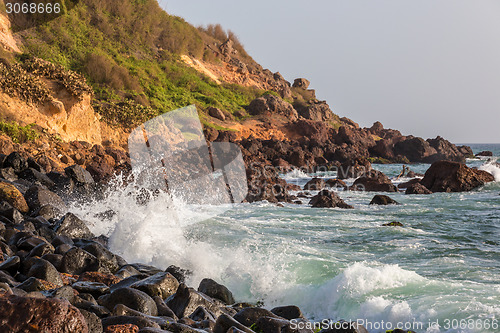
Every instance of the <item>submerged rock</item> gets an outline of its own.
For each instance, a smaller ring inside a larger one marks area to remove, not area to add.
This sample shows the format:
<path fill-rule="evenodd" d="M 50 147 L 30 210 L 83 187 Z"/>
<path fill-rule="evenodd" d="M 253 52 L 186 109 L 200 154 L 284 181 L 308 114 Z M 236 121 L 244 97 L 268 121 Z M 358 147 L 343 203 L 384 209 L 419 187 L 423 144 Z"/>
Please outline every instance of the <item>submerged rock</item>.
<path fill-rule="evenodd" d="M 421 180 L 421 184 L 431 191 L 434 192 L 462 192 L 472 190 L 489 182 L 494 182 L 494 176 L 485 171 L 469 168 L 464 164 L 456 162 L 440 161 L 432 164 L 425 174 L 424 178 Z"/>
<path fill-rule="evenodd" d="M 388 196 L 384 195 L 375 195 L 372 200 L 371 199 L 370 205 L 388 205 L 395 204 L 395 205 L 399 204 L 398 202 Z"/>
<path fill-rule="evenodd" d="M 405 192 L 405 194 L 432 194 L 433 192 L 428 189 L 423 185 L 419 182 L 409 185 Z"/>
<path fill-rule="evenodd" d="M 403 227 L 404 225 L 400 222 L 395 221 L 381 225 L 384 226 L 399 227 Z"/>

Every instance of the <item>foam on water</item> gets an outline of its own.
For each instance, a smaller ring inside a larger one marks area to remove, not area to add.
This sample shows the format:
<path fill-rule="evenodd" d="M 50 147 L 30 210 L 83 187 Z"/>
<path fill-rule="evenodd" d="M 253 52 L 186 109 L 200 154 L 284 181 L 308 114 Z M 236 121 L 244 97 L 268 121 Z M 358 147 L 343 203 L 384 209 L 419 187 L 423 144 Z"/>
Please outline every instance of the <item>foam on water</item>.
<path fill-rule="evenodd" d="M 303 171 L 299 169 L 293 169 L 293 170 L 289 172 L 282 176 L 283 179 L 288 180 L 293 179 L 308 178 L 309 176 Z"/>
<path fill-rule="evenodd" d="M 495 181 L 498 182 L 500 182 L 500 164 L 497 163 L 492 160 L 489 160 L 489 161 L 483 164 L 479 167 L 479 171 L 480 170 L 486 171 L 490 173 L 495 177 Z"/>
<path fill-rule="evenodd" d="M 291 304 L 298 304 L 309 318 L 319 320 L 324 318 L 381 320 L 393 322 L 418 320 L 424 322 L 438 318 L 497 318 L 500 314 L 500 288 L 471 281 L 431 277 L 420 272 L 416 260 L 415 266 L 388 264 L 388 255 L 376 254 L 386 248 L 393 248 L 397 256 L 416 256 L 422 252 L 431 266 L 451 265 L 457 270 L 468 263 L 467 255 L 432 263 L 432 246 L 438 248 L 452 242 L 434 239 L 440 232 L 433 222 L 444 209 L 431 206 L 453 194 L 436 195 L 432 198 L 425 196 L 418 200 L 431 200 L 416 204 L 418 198 L 410 198 L 402 195 L 396 199 L 404 205 L 391 207 L 373 207 L 367 205 L 374 193 L 346 193 L 343 199 L 356 205 L 354 210 L 317 210 L 286 205 L 283 209 L 267 203 L 242 204 L 218 217 L 199 222 L 201 216 L 212 216 L 228 207 L 208 206 L 188 206 L 181 199 L 171 197 L 165 193 L 153 194 L 147 204 L 140 204 L 137 199 L 138 189 L 133 182 L 125 184 L 117 180 L 110 188 L 104 200 L 71 207 L 71 211 L 88 221 L 92 232 L 109 236 L 111 250 L 121 255 L 129 262 L 139 262 L 164 268 L 173 264 L 194 271 L 188 282 L 195 288 L 204 277 L 210 277 L 226 285 L 235 295 L 237 301 L 264 301 L 266 307 Z M 425 214 L 431 214 L 432 229 L 418 221 L 401 230 L 380 228 L 380 223 L 393 214 L 402 214 L 403 218 L 411 220 L 415 214 L 423 221 Z M 96 214 L 113 210 L 115 215 L 104 221 Z M 289 176 L 294 178 L 305 176 L 298 173 Z M 430 329 L 428 332 L 445 332 Z"/>

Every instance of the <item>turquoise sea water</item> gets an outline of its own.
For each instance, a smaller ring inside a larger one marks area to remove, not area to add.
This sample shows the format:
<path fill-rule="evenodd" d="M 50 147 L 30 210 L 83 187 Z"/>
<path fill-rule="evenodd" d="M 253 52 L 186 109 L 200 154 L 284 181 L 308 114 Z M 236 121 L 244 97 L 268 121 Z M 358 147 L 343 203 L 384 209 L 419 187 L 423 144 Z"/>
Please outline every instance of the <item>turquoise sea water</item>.
<path fill-rule="evenodd" d="M 356 208 L 352 210 L 332 209 L 314 209 L 304 205 L 286 204 L 283 208 L 267 203 L 241 204 L 223 213 L 223 207 L 199 208 L 194 211 L 177 200 L 167 205 L 168 199 L 161 197 L 145 206 L 138 206 L 126 190 L 112 190 L 108 200 L 73 209 L 90 222 L 93 232 L 110 235 L 111 248 L 130 262 L 137 261 L 165 267 L 174 264 L 194 270 L 189 284 L 196 286 L 203 277 L 210 277 L 228 286 L 238 301 L 263 301 L 266 307 L 291 304 L 297 304 L 310 319 L 319 320 L 325 318 L 353 320 L 364 319 L 371 333 L 401 326 L 420 332 L 500 332 L 500 198 L 500 169 L 483 159 L 470 159 L 467 164 L 494 172 L 498 181 L 468 193 L 439 193 L 427 195 L 388 194 L 401 205 L 383 206 L 368 205 L 375 192 L 339 192 L 340 197 Z M 285 176 L 288 181 L 302 185 L 314 176 L 296 172 Z M 391 177 L 397 177 L 403 165 L 373 165 Z M 108 222 L 99 221 L 93 214 L 108 209 L 114 209 L 118 214 Z M 500 145 L 473 145 L 473 151 L 490 150 L 500 157 Z M 223 214 L 199 222 L 199 217 L 208 214 L 206 209 Z M 419 164 L 409 166 L 416 172 L 424 173 L 430 165 Z M 384 222 L 401 221 L 405 227 L 381 227 Z"/>

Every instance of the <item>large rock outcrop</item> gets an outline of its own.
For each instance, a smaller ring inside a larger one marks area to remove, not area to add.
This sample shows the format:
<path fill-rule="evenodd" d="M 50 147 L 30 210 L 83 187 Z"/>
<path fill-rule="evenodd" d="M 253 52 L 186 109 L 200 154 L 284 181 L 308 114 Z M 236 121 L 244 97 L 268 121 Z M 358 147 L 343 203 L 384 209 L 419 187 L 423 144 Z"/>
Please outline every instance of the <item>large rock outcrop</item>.
<path fill-rule="evenodd" d="M 430 168 L 426 172 L 424 177 L 420 183 L 432 192 L 460 192 L 472 190 L 489 182 L 495 181 L 493 175 L 485 171 L 473 169 L 468 167 L 464 164 L 456 162 L 444 161 L 439 161 L 432 164 Z"/>

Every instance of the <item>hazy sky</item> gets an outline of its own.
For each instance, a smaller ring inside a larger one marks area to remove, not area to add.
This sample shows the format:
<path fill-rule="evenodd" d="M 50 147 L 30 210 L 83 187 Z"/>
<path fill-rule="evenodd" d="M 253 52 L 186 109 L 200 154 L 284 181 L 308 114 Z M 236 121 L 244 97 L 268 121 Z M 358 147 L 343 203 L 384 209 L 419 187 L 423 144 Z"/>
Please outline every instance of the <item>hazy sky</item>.
<path fill-rule="evenodd" d="M 274 72 L 278 71 L 290 82 L 300 76 L 309 79 L 319 98 L 327 101 L 334 112 L 352 119 L 362 126 L 369 126 L 378 119 L 387 127 L 401 130 L 403 134 L 413 134 L 427 138 L 440 135 L 456 143 L 500 143 L 500 0 L 326 0 L 322 1 L 270 0 L 235 1 L 231 0 L 159 0 L 160 4 L 171 14 L 180 16 L 196 26 L 217 23 L 235 32 L 250 55 L 264 67 Z"/>

